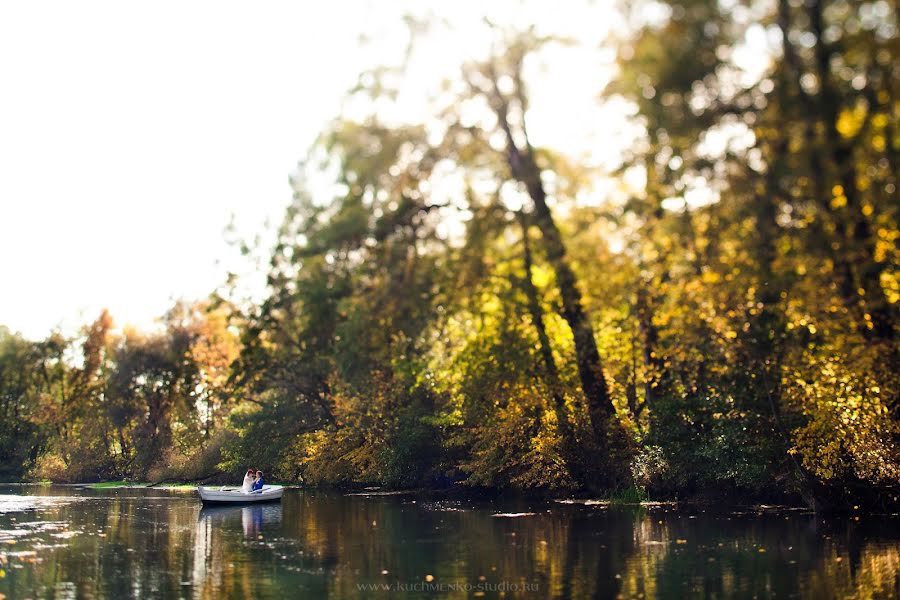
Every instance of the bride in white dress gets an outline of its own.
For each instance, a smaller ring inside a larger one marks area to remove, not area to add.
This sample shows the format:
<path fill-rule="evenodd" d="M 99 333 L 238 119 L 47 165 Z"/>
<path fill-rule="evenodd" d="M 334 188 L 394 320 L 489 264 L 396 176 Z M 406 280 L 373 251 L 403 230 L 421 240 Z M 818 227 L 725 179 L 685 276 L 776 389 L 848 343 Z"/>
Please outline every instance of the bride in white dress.
<path fill-rule="evenodd" d="M 252 469 L 248 469 L 243 480 L 241 491 L 245 493 L 249 493 L 252 491 L 252 487 L 255 480 L 255 471 Z"/>

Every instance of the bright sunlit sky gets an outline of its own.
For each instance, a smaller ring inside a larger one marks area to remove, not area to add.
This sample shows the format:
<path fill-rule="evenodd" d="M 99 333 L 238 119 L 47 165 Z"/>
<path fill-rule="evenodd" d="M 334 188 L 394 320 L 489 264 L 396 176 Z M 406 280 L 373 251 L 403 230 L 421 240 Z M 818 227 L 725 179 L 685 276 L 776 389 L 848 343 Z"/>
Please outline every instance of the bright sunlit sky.
<path fill-rule="evenodd" d="M 486 2 L 469 0 L 450 3 L 343 1 L 325 2 L 62 2 L 5 2 L 0 5 L 0 165 L 0 323 L 35 339 L 59 326 L 70 331 L 108 308 L 118 323 L 147 327 L 178 298 L 202 299 L 218 286 L 239 258 L 222 233 L 231 218 L 246 239 L 264 231 L 265 222 L 277 223 L 292 194 L 287 179 L 327 120 L 337 115 L 344 95 L 364 67 L 399 58 L 406 42 L 402 16 L 408 7 L 428 5 L 443 18 L 462 25 L 456 38 L 437 40 L 418 75 L 424 80 L 459 64 L 475 46 Z M 538 143 L 562 144 L 574 142 L 615 153 L 607 131 L 586 132 L 584 123 L 611 121 L 593 116 L 612 54 L 595 53 L 585 62 L 550 69 L 544 75 L 547 85 L 535 91 L 532 133 Z M 490 18 L 501 23 L 538 23 L 601 43 L 613 20 L 609 18 L 611 1 L 595 3 L 590 20 L 560 9 L 556 3 L 509 1 L 491 2 Z"/>
<path fill-rule="evenodd" d="M 352 84 L 361 56 L 356 37 L 371 12 L 366 3 L 312 3 L 134 2 L 38 2 L 0 4 L 0 226 L 0 282 L 0 322 L 29 336 L 42 336 L 58 324 L 71 327 L 109 307 L 117 321 L 146 325 L 170 306 L 172 297 L 203 298 L 221 281 L 231 252 L 221 233 L 233 214 L 240 229 L 251 236 L 268 219 L 276 219 L 290 197 L 288 175 L 325 120 L 336 113 L 343 90 Z"/>

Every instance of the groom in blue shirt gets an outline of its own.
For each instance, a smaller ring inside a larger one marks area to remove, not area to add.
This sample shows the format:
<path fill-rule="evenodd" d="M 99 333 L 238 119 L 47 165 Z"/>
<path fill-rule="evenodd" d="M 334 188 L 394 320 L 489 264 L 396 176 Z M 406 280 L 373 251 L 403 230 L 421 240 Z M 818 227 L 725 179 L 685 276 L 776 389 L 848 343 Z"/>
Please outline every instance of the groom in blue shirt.
<path fill-rule="evenodd" d="M 263 488 L 264 484 L 263 471 L 256 471 L 256 479 L 253 484 L 252 491 L 259 491 Z"/>

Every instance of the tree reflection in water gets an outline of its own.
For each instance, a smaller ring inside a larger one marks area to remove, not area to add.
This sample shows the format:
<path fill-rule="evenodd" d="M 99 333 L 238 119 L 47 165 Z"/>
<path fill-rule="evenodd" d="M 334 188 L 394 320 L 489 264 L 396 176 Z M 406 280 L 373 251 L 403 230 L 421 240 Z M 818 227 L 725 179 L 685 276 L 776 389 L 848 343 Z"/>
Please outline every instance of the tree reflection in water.
<path fill-rule="evenodd" d="M 0 489 L 0 493 L 21 496 L 0 518 L 0 593 L 8 597 L 57 597 L 114 598 L 129 597 L 256 598 L 473 597 L 479 584 L 488 597 L 525 598 L 571 598 L 604 597 L 643 598 L 790 596 L 804 598 L 853 597 L 895 598 L 900 561 L 896 518 L 824 519 L 801 513 L 748 514 L 691 512 L 670 507 L 626 508 L 518 501 L 495 503 L 429 501 L 412 496 L 366 497 L 291 490 L 281 504 L 201 509 L 193 494 L 156 490 L 95 491 L 40 487 Z M 444 587 L 432 592 L 421 591 L 424 584 Z"/>

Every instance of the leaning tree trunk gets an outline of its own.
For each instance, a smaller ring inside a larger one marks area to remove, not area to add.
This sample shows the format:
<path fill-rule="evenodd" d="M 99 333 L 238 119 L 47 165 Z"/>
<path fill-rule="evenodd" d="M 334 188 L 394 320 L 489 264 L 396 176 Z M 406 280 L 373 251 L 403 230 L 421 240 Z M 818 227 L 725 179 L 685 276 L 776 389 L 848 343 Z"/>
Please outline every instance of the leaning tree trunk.
<path fill-rule="evenodd" d="M 533 150 L 526 140 L 524 149 L 520 149 L 510 128 L 508 99 L 499 91 L 495 75 L 491 100 L 507 142 L 507 160 L 512 176 L 524 184 L 534 205 L 534 223 L 541 233 L 547 260 L 553 266 L 563 305 L 562 314 L 573 334 L 578 372 L 587 404 L 592 434 L 599 449 L 604 452 L 609 450 L 608 438 L 610 421 L 616 414 L 608 391 L 592 326 L 583 308 L 582 298 L 574 272 L 571 267 L 561 235 L 546 201 L 546 193 L 540 178 L 540 170 L 534 158 Z"/>
<path fill-rule="evenodd" d="M 525 272 L 523 282 L 529 312 L 539 340 L 539 349 L 552 399 L 562 445 L 562 456 L 570 472 L 579 478 L 575 449 L 576 444 L 565 403 L 565 399 L 557 365 L 553 355 L 552 347 L 545 326 L 537 290 L 532 279 L 532 256 L 530 242 L 528 235 L 529 227 L 526 216 L 519 211 L 518 216 L 522 230 Z"/>

